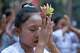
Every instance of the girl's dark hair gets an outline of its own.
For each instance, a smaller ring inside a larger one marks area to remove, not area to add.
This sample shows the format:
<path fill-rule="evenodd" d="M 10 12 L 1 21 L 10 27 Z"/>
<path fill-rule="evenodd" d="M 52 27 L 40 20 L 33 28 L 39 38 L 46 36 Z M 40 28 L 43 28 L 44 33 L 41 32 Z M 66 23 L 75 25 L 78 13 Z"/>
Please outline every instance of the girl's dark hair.
<path fill-rule="evenodd" d="M 30 15 L 32 13 L 40 12 L 39 9 L 37 8 L 34 5 L 26 4 L 22 6 L 22 7 L 16 15 L 16 18 L 15 18 L 15 27 L 20 27 L 24 22 L 27 21 L 31 15 Z M 25 14 L 27 14 L 25 15 Z M 26 17 L 25 17 L 26 16 Z"/>
<path fill-rule="evenodd" d="M 34 4 L 30 3 L 24 3 L 23 5 L 22 3 L 22 8 L 27 4 L 31 6 Z"/>
<path fill-rule="evenodd" d="M 57 25 L 60 20 L 63 19 L 64 15 L 62 14 L 57 14 L 56 16 L 55 14 L 54 20 L 53 18 L 55 25 Z"/>

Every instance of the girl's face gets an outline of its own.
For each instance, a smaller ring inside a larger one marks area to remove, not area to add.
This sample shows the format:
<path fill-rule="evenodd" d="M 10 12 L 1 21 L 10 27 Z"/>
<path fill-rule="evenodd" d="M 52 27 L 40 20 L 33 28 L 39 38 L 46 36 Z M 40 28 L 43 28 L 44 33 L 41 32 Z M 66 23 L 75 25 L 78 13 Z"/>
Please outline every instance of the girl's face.
<path fill-rule="evenodd" d="M 21 32 L 20 39 L 21 43 L 22 43 L 31 47 L 35 46 L 35 44 L 36 44 L 38 40 L 38 36 L 36 34 L 39 29 L 40 26 L 41 28 L 42 23 L 42 19 L 40 15 L 41 14 L 35 13 L 33 13 L 29 19 L 23 24 L 22 24 L 21 28 Z"/>

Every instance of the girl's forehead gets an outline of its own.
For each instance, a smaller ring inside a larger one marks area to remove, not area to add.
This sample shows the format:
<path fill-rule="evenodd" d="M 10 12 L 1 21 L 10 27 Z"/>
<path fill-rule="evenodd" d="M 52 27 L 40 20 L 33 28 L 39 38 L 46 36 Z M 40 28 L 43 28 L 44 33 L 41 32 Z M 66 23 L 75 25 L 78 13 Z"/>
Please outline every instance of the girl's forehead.
<path fill-rule="evenodd" d="M 39 15 L 41 14 L 32 14 L 32 17 L 31 15 L 30 20 L 42 20 L 41 16 Z"/>
<path fill-rule="evenodd" d="M 25 25 L 29 26 L 36 25 L 41 25 L 42 23 L 42 19 L 40 15 L 41 14 L 34 14 L 30 16 L 32 17 L 28 18 L 30 19 L 25 22 Z M 24 25 L 24 24 L 23 23 L 23 25 Z"/>

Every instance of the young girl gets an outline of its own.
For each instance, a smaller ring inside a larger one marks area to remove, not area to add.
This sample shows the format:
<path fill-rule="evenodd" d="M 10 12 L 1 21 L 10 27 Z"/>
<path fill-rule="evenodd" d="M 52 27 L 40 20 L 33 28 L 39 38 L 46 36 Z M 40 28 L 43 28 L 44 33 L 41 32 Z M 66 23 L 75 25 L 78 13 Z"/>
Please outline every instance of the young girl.
<path fill-rule="evenodd" d="M 53 25 L 52 24 L 54 23 L 51 22 L 51 18 L 49 18 L 47 17 L 42 19 L 40 13 L 40 12 L 36 7 L 32 5 L 26 4 L 26 6 L 25 4 L 21 10 L 20 10 L 16 16 L 15 22 L 15 26 L 16 28 L 19 32 L 19 39 L 20 41 L 15 43 L 2 51 L 1 53 L 49 53 L 49 51 L 44 48 L 47 48 L 48 40 L 49 42 L 50 35 L 52 32 Z M 45 23 L 47 24 L 42 24 Z M 56 52 L 51 52 L 54 53 Z M 47 22 L 46 20 L 47 18 Z M 53 47 L 54 49 L 54 46 Z"/>

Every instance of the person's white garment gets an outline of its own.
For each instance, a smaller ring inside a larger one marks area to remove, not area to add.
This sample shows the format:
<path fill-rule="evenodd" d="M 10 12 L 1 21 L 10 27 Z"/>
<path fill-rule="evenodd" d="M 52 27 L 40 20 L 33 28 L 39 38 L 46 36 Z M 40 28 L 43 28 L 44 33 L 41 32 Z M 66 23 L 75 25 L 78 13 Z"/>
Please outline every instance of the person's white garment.
<path fill-rule="evenodd" d="M 53 41 L 55 42 L 57 47 L 59 48 L 61 53 L 74 53 L 75 52 L 76 53 L 76 49 L 77 45 L 76 40 L 77 42 L 76 34 L 72 32 L 65 33 L 63 37 L 63 33 L 62 29 L 58 29 L 60 30 L 57 30 L 52 33 L 53 37 Z M 74 51 L 74 49 L 75 49 L 75 50 Z"/>
<path fill-rule="evenodd" d="M 25 53 L 23 49 L 21 48 L 20 43 L 18 43 L 18 42 L 10 46 L 2 51 L 0 52 L 3 53 Z M 45 49 L 44 49 L 44 53 L 50 53 Z"/>

